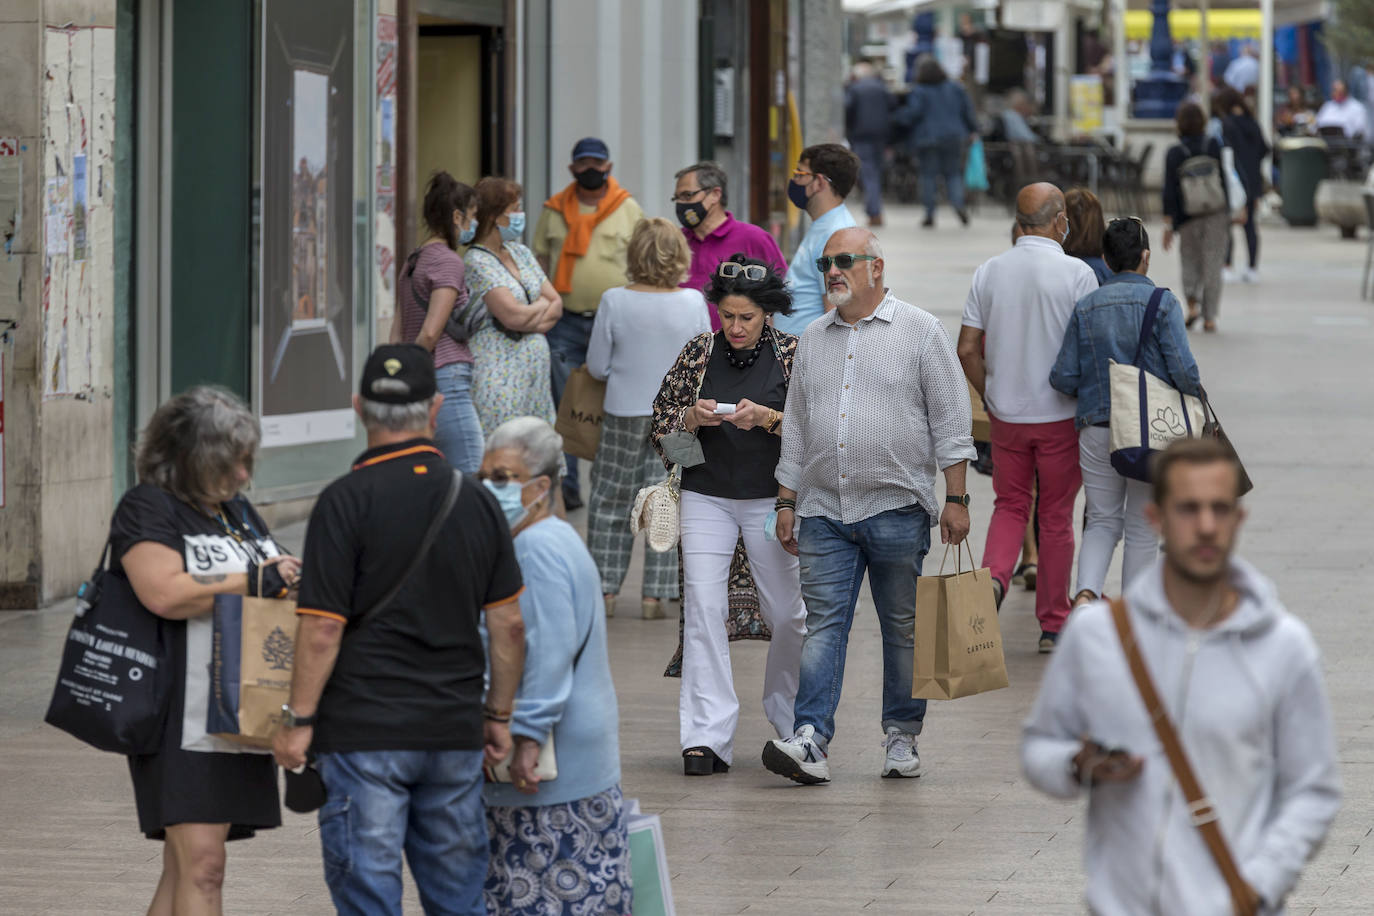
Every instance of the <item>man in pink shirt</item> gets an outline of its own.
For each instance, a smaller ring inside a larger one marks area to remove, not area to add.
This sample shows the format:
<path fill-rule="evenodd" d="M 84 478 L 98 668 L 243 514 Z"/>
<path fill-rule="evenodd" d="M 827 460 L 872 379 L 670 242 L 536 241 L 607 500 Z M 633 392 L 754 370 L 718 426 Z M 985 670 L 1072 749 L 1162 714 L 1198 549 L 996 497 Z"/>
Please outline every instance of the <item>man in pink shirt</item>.
<path fill-rule="evenodd" d="M 688 276 L 681 286 L 701 290 L 706 286 L 719 263 L 738 253 L 767 262 L 780 274 L 788 269 L 776 241 L 767 231 L 755 225 L 737 220 L 725 208 L 728 200 L 727 175 L 718 163 L 707 161 L 689 166 L 676 173 L 676 185 L 673 197 L 677 215 L 692 254 Z M 720 328 L 719 319 L 713 308 L 710 313 L 713 331 Z"/>

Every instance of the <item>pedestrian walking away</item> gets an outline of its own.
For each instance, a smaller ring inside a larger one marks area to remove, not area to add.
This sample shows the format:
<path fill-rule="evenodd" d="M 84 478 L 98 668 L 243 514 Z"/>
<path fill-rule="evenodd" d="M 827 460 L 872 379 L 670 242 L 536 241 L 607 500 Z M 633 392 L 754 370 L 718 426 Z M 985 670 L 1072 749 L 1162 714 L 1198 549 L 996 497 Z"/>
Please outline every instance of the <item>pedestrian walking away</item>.
<path fill-rule="evenodd" d="M 885 286 L 885 265 L 879 240 L 868 230 L 855 228 L 834 233 L 814 267 L 825 278 L 831 314 L 809 326 L 799 342 L 784 420 L 781 458 L 777 466 L 777 535 L 784 548 L 800 557 L 800 579 L 807 615 L 792 736 L 768 742 L 762 754 L 766 768 L 804 785 L 830 781 L 828 757 L 844 675 L 848 638 L 865 571 L 882 632 L 882 727 L 886 751 L 881 776 L 914 778 L 922 773 L 917 744 L 926 713 L 926 700 L 912 698 L 916 585 L 937 517 L 943 544 L 958 545 L 969 533 L 966 463 L 974 459 L 970 397 L 952 343 L 938 318 L 900 299 Z M 935 478 L 944 473 L 946 500 L 936 503 Z"/>
<path fill-rule="evenodd" d="M 1263 160 L 1270 155 L 1271 150 L 1244 97 L 1228 88 L 1218 92 L 1214 109 L 1221 116 L 1224 143 L 1233 150 L 1235 166 L 1246 194 L 1244 231 L 1248 254 L 1248 266 L 1239 276 L 1246 282 L 1258 282 L 1259 239 L 1256 208 L 1264 192 Z M 1227 249 L 1223 274 L 1224 279 L 1231 272 L 1234 233 L 1227 227 Z"/>
<path fill-rule="evenodd" d="M 588 348 L 587 367 L 592 377 L 606 381 L 601 439 L 592 469 L 586 542 L 600 572 L 606 614 L 611 617 L 628 569 L 635 538 L 627 523 L 637 492 L 662 480 L 663 468 L 650 440 L 654 396 L 685 342 L 710 330 L 706 301 L 700 292 L 677 286 L 686 272 L 690 255 L 686 241 L 674 226 L 662 217 L 641 221 L 629 241 L 628 285 L 608 290 L 601 298 Z M 648 620 L 664 617 L 664 601 L 678 597 L 678 551 L 651 551 L 645 546 L 641 615 Z"/>
<path fill-rule="evenodd" d="M 1165 224 L 1163 250 L 1169 252 L 1177 233 L 1184 291 L 1188 308 L 1185 324 L 1190 329 L 1200 316 L 1208 333 L 1216 331 L 1222 290 L 1222 269 L 1231 218 L 1222 168 L 1221 145 L 1218 140 L 1206 136 L 1206 117 L 1197 103 L 1185 102 L 1178 109 L 1176 123 L 1179 140 L 1166 154 L 1162 195 Z M 1182 171 L 1186 163 L 1190 166 L 1186 194 Z"/>
<path fill-rule="evenodd" d="M 1102 597 L 1112 555 L 1123 536 L 1122 591 L 1156 559 L 1158 540 L 1145 515 L 1150 490 L 1146 482 L 1124 477 L 1111 465 L 1109 365 L 1136 365 L 1185 394 L 1199 396 L 1201 391 L 1198 367 L 1189 346 L 1181 307 L 1173 293 L 1163 290 L 1151 333 L 1141 342 L 1142 323 L 1156 288 L 1147 276 L 1151 259 L 1148 233 L 1139 218 L 1121 218 L 1109 223 L 1102 242 L 1107 265 L 1115 272 L 1100 288 L 1086 295 L 1075 307 L 1049 380 L 1056 390 L 1077 400 L 1075 424 L 1078 431 L 1079 459 L 1086 499 L 1086 514 L 1075 588 L 1074 606 Z"/>
<path fill-rule="evenodd" d="M 791 303 L 783 277 L 761 261 L 741 254 L 721 263 L 705 295 L 720 314 L 722 330 L 689 340 L 665 378 L 654 404 L 653 440 L 668 466 L 682 464 L 680 526 L 684 579 L 680 739 L 685 775 L 708 775 L 729 770 L 739 710 L 730 659 L 727 619 L 730 613 L 728 585 L 737 538 L 744 542 L 763 617 L 773 633 L 764 674 L 763 710 L 779 736 L 791 734 L 805 614 L 796 559 L 768 535 L 777 493 L 774 479 L 796 339 L 769 326 L 767 317 L 785 313 Z"/>
<path fill-rule="evenodd" d="M 613 167 L 608 146 L 599 138 L 587 137 L 574 144 L 568 169 L 574 180 L 545 202 L 533 234 L 532 249 L 543 270 L 552 275 L 552 286 L 563 300 L 563 313 L 546 334 L 550 352 L 552 394 L 555 410 L 560 402 L 570 373 L 586 362 L 592 325 L 603 292 L 626 283 L 627 248 L 635 225 L 645 216 L 641 207 L 611 174 Z M 577 459 L 567 454 L 562 493 L 567 510 L 582 508 Z"/>
<path fill-rule="evenodd" d="M 562 299 L 529 249 L 519 241 L 525 228 L 521 186 L 503 178 L 486 177 L 477 184 L 477 237 L 464 256 L 470 295 L 485 302 L 491 318 L 473 337 L 470 344 L 475 359 L 473 398 L 484 432 L 488 433 L 507 420 L 524 414 L 544 417 L 552 424 L 556 417 L 550 380 L 550 351 L 545 335 L 556 324 L 562 313 Z"/>
<path fill-rule="evenodd" d="M 935 226 L 938 181 L 943 180 L 947 200 L 965 227 L 969 223 L 964 194 L 964 153 L 966 141 L 978 134 L 978 126 L 968 94 L 960 84 L 950 79 L 933 56 L 925 55 L 917 62 L 916 81 L 899 116 L 910 128 L 910 141 L 919 159 L 922 194 L 925 216 L 922 226 L 928 228 Z"/>
<path fill-rule="evenodd" d="M 831 308 L 827 303 L 822 276 L 815 269 L 816 259 L 823 255 L 827 241 L 836 231 L 857 225 L 844 201 L 858 179 L 859 161 L 855 154 L 839 144 L 820 144 L 804 149 L 787 188 L 789 201 L 810 216 L 812 222 L 802 239 L 787 271 L 787 280 L 792 296 L 792 310 L 789 315 L 774 315 L 774 327 L 799 337 L 807 326 Z"/>
<path fill-rule="evenodd" d="M 775 239 L 764 228 L 736 219 L 728 209 L 728 175 L 718 163 L 707 161 L 688 166 L 675 174 L 676 185 L 671 201 L 691 253 L 691 265 L 683 286 L 701 292 L 709 285 L 718 264 L 737 253 L 761 260 L 780 273 L 786 271 L 786 263 Z M 719 330 L 719 319 L 714 310 L 709 310 L 713 330 Z"/>
<path fill-rule="evenodd" d="M 170 701 L 158 752 L 128 758 L 140 830 L 150 839 L 164 841 L 161 876 L 149 908 L 151 913 L 220 912 L 227 841 L 252 837 L 257 830 L 281 826 L 276 772 L 269 755 L 206 733 L 210 665 L 214 648 L 213 606 L 216 594 L 285 598 L 299 584 L 301 561 L 282 553 L 263 520 L 240 491 L 249 481 L 260 440 L 259 424 L 251 410 L 230 392 L 200 385 L 171 399 L 156 410 L 141 438 L 135 462 L 139 483 L 122 496 L 110 522 L 110 575 L 125 577 L 143 608 L 163 619 L 169 650 Z"/>
<path fill-rule="evenodd" d="M 497 767 L 483 790 L 491 853 L 484 893 L 487 912 L 513 916 L 574 916 L 585 913 L 630 916 L 632 903 L 626 815 L 620 783 L 617 700 L 612 682 L 597 568 L 574 527 L 552 514 L 563 440 L 542 418 L 511 419 L 493 432 L 481 472 L 483 483 L 496 497 L 510 525 L 525 587 L 518 602 L 525 629 L 525 665 L 509 726 L 515 747 L 509 759 L 509 781 L 496 777 Z M 551 759 L 554 771 L 545 773 L 540 764 Z"/>
<path fill-rule="evenodd" d="M 1069 609 L 1069 580 L 1074 557 L 1073 504 L 1081 482 L 1074 401 L 1050 387 L 1049 377 L 1076 303 L 1099 285 L 1092 269 L 1080 259 L 1066 255 L 1061 246 L 1071 230 L 1062 193 L 1053 185 L 1038 182 L 1022 189 L 1017 198 L 1017 219 L 1023 229 L 1013 248 L 985 262 L 976 270 L 964 309 L 958 345 L 959 357 L 969 380 L 984 400 L 990 420 L 995 501 L 982 563 L 990 570 L 998 606 L 1006 594 L 1032 509 L 1032 487 L 1038 495 L 1039 547 L 1035 608 L 1041 631 L 1039 651 L 1051 652 Z"/>
<path fill-rule="evenodd" d="M 471 244 L 475 230 L 475 191 L 454 179 L 446 172 L 439 172 L 432 178 L 425 196 L 423 213 L 430 237 L 413 253 L 403 269 L 398 284 L 400 295 L 394 316 L 391 343 L 415 342 L 433 353 L 438 389 L 444 398 L 435 433 L 435 443 L 453 465 L 466 473 L 475 473 L 480 466 L 483 451 L 482 428 L 471 394 L 474 359 L 466 338 L 459 340 L 445 331 L 452 314 L 462 314 L 469 304 L 466 270 L 457 246 Z"/>
<path fill-rule="evenodd" d="M 891 128 L 892 112 L 894 101 L 885 83 L 872 62 L 861 61 L 854 66 L 854 80 L 845 90 L 846 135 L 851 147 L 859 157 L 865 209 L 870 227 L 881 226 L 883 222 L 882 199 L 884 159 Z"/>
<path fill-rule="evenodd" d="M 1020 757 L 1031 784 L 1057 798 L 1087 797 L 1084 867 L 1088 910 L 1130 916 L 1164 913 L 1222 916 L 1281 913 L 1303 866 L 1321 845 L 1340 807 L 1341 796 L 1331 712 L 1324 687 L 1320 653 L 1306 625 L 1285 609 L 1272 582 L 1234 552 L 1246 513 L 1240 501 L 1241 470 L 1230 448 L 1213 438 L 1176 440 L 1157 458 L 1148 516 L 1163 542 L 1163 557 L 1128 585 L 1123 602 L 1086 604 L 1072 614 L 1024 728 Z"/>
<path fill-rule="evenodd" d="M 427 913 L 486 914 L 482 893 L 488 870 L 488 840 L 482 808 L 483 761 L 494 764 L 510 755 L 512 704 L 522 670 L 525 643 L 518 600 L 523 585 L 508 525 L 496 498 L 475 480 L 456 474 L 431 439 L 443 396 L 437 392 L 432 360 L 424 348 L 409 344 L 380 346 L 368 357 L 354 403 L 369 441 L 350 472 L 321 492 L 308 524 L 290 697 L 272 747 L 278 763 L 291 770 L 313 760 L 326 792 L 318 817 L 325 876 L 334 905 L 343 916 L 401 914 L 403 853 Z M 490 682 L 482 701 L 487 659 L 478 627 L 483 621 L 490 637 Z"/>

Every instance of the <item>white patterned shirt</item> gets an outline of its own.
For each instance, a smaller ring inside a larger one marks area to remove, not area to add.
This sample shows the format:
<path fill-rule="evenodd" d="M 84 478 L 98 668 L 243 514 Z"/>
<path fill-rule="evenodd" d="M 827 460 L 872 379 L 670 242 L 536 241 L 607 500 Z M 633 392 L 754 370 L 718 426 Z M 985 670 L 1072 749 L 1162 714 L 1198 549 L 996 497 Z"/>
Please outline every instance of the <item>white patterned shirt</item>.
<path fill-rule="evenodd" d="M 851 525 L 888 510 L 920 504 L 935 525 L 940 513 L 933 486 L 938 472 L 962 461 L 975 459 L 970 402 L 965 377 L 948 334 L 935 316 L 894 296 L 890 290 L 873 314 L 853 325 L 843 322 L 837 309 L 811 323 L 801 337 L 793 367 L 782 428 L 781 458 L 775 476 L 781 485 L 798 493 L 797 516 L 830 518 Z"/>

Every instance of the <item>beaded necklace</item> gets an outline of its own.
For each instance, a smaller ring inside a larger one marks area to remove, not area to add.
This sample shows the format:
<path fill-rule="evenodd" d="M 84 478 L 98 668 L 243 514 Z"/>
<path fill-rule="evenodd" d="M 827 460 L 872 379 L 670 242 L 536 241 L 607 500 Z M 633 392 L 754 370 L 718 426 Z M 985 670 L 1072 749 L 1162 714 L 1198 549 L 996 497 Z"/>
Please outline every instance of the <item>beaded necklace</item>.
<path fill-rule="evenodd" d="M 728 363 L 734 368 L 743 370 L 752 366 L 758 359 L 766 342 L 766 334 L 761 334 L 758 341 L 747 356 L 737 356 L 737 351 L 727 344 L 725 353 Z"/>

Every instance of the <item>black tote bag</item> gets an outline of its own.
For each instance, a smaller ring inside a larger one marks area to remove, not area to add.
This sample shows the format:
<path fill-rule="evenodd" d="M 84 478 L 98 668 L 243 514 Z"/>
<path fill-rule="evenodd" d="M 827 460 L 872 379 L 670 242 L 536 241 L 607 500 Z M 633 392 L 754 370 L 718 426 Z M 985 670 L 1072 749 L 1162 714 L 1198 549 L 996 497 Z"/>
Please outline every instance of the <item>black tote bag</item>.
<path fill-rule="evenodd" d="M 150 754 L 159 750 L 174 677 L 169 669 L 168 635 L 165 621 L 142 606 L 125 576 L 108 570 L 111 546 L 107 541 L 101 565 L 78 594 L 77 609 L 66 640 L 57 681 L 44 721 L 101 750 L 128 755 Z"/>

